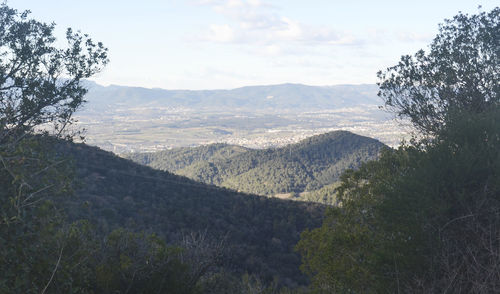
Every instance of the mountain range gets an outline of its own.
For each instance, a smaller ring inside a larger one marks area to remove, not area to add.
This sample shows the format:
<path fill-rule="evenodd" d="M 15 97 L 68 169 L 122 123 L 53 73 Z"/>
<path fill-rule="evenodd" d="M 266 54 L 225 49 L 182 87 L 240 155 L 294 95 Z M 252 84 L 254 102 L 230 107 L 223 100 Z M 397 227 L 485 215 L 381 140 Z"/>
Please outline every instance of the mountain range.
<path fill-rule="evenodd" d="M 311 86 L 299 84 L 286 84 L 259 86 L 250 86 L 227 90 L 170 90 L 154 88 L 153 89 L 137 87 L 118 86 L 114 85 L 106 86 L 101 86 L 95 83 L 87 81 L 88 93 L 85 98 L 88 102 L 87 108 L 94 109 L 102 109 L 102 107 L 169 107 L 224 111 L 224 110 L 253 111 L 296 111 L 334 109 L 363 105 L 380 105 L 380 100 L 377 96 L 378 87 L 374 84 L 322 86 Z"/>

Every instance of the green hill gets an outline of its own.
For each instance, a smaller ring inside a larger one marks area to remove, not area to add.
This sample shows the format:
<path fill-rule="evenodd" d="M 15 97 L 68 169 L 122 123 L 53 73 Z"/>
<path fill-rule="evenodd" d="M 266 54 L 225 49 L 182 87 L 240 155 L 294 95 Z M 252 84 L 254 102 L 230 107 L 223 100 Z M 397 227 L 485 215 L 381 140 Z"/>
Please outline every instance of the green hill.
<path fill-rule="evenodd" d="M 199 183 L 184 177 L 146 167 L 93 147 L 82 144 L 62 143 L 57 149 L 61 155 L 73 159 L 76 167 L 77 181 L 76 197 L 70 197 L 64 205 L 70 220 L 89 219 L 105 232 L 118 227 L 125 227 L 135 231 L 143 230 L 156 233 L 174 244 L 191 232 L 208 232 L 215 240 L 227 236 L 229 247 L 227 267 L 230 271 L 240 275 L 244 273 L 256 274 L 268 282 L 276 278 L 283 284 L 294 286 L 308 282 L 299 269 L 300 257 L 292 250 L 303 230 L 319 226 L 323 212 L 323 207 L 315 204 L 281 200 L 239 193 L 226 189 Z"/>
<path fill-rule="evenodd" d="M 157 169 L 173 172 L 177 171 L 192 165 L 204 162 L 210 162 L 227 159 L 244 153 L 251 150 L 247 148 L 239 146 L 218 143 L 216 144 L 204 145 L 197 147 L 185 147 L 151 153 L 133 153 L 124 155 L 124 157 L 134 161 L 151 167 Z"/>
<path fill-rule="evenodd" d="M 380 151 L 385 145 L 374 139 L 358 135 L 345 131 L 336 131 L 311 137 L 296 144 L 292 144 L 281 148 L 258 150 L 223 144 L 215 144 L 191 148 L 181 148 L 151 153 L 128 154 L 127 157 L 134 161 L 158 169 L 170 171 L 190 178 L 197 181 L 233 189 L 244 192 L 265 195 L 272 195 L 284 193 L 313 191 L 336 182 L 344 170 L 356 168 L 363 162 L 375 159 Z"/>

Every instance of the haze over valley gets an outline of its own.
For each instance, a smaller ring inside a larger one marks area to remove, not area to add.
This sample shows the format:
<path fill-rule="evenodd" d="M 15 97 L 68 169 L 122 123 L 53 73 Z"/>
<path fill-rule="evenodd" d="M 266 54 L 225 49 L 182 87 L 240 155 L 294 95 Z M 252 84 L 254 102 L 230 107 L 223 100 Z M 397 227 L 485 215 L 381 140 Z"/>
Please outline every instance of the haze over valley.
<path fill-rule="evenodd" d="M 337 130 L 345 130 L 377 139 L 390 146 L 397 146 L 407 131 L 397 122 L 393 120 L 393 116 L 379 109 L 381 101 L 377 95 L 378 88 L 374 85 L 309 86 L 298 84 L 287 84 L 264 86 L 252 86 L 228 90 L 209 90 L 201 91 L 150 89 L 133 87 L 115 86 L 104 87 L 94 83 L 86 83 L 90 93 L 86 96 L 87 104 L 76 115 L 80 126 L 86 129 L 86 143 L 117 153 L 140 152 L 150 152 L 178 147 L 195 146 L 214 143 L 224 143 L 253 148 L 279 147 L 298 142 L 308 137 Z"/>

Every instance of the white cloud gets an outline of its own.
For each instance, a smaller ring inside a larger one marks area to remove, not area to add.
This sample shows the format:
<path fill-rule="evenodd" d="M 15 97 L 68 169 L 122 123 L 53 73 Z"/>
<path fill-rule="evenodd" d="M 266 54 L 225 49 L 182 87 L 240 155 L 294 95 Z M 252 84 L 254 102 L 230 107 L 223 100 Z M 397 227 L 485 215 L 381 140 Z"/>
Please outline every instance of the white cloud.
<path fill-rule="evenodd" d="M 304 32 L 301 24 L 290 19 L 282 16 L 282 23 L 285 24 L 284 26 L 274 27 L 271 33 L 271 38 L 280 40 L 295 41 L 304 40 Z"/>
<path fill-rule="evenodd" d="M 234 41 L 235 37 L 235 35 L 233 29 L 228 25 L 221 25 L 213 24 L 211 25 L 210 25 L 208 34 L 205 35 L 207 41 L 220 42 L 230 42 Z"/>
<path fill-rule="evenodd" d="M 417 43 L 427 43 L 432 39 L 432 35 L 392 30 L 368 29 L 361 35 L 355 35 L 347 31 L 341 30 L 326 26 L 309 25 L 280 14 L 280 10 L 265 0 L 198 0 L 195 4 L 208 6 L 218 14 L 226 18 L 226 24 L 212 24 L 200 34 L 196 39 L 210 42 L 245 45 L 251 47 L 259 47 L 249 50 L 258 54 L 269 55 L 273 56 L 282 53 L 290 52 L 287 48 L 292 46 L 303 47 L 300 51 L 308 51 L 313 52 L 315 47 L 321 46 L 329 48 L 340 46 L 349 46 L 364 47 L 376 44 L 384 44 L 388 42 Z"/>
<path fill-rule="evenodd" d="M 335 45 L 355 45 L 359 44 L 359 40 L 352 36 L 344 32 L 339 32 L 333 29 L 326 27 L 310 26 L 297 21 L 288 17 L 279 15 L 276 8 L 266 2 L 259 0 L 202 0 L 197 2 L 198 4 L 211 6 L 215 12 L 224 16 L 228 19 L 229 23 L 224 25 L 212 24 L 202 35 L 201 39 L 205 41 L 228 43 L 229 42 L 234 43 L 261 46 L 265 50 L 258 50 L 267 55 L 274 55 L 282 51 L 278 49 L 285 43 L 292 43 L 303 46 L 320 45 L 330 46 Z"/>

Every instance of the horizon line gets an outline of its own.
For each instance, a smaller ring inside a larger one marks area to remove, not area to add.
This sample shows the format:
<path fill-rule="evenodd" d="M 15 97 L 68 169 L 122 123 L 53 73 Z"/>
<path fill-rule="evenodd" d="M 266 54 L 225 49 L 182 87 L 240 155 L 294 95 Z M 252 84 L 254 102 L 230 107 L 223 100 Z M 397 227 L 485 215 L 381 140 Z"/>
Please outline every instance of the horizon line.
<path fill-rule="evenodd" d="M 252 87 L 268 87 L 275 86 L 292 85 L 296 85 L 310 87 L 317 87 L 324 88 L 329 87 L 352 86 L 377 86 L 377 83 L 348 83 L 325 85 L 310 85 L 301 83 L 297 83 L 287 82 L 275 84 L 258 84 L 248 85 L 231 88 L 225 88 L 203 89 L 198 89 L 176 88 L 165 88 L 157 87 L 137 86 L 114 84 L 103 84 L 96 81 L 84 79 L 83 82 L 89 82 L 105 88 L 110 87 L 119 87 L 136 88 L 152 90 L 157 90 L 180 91 L 229 91 L 243 88 Z"/>

